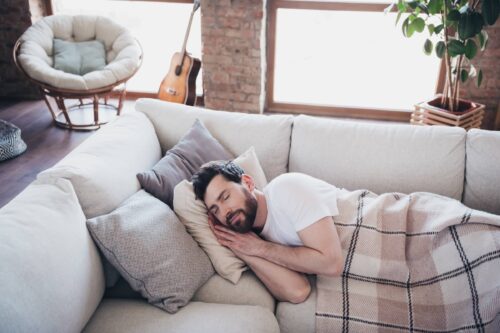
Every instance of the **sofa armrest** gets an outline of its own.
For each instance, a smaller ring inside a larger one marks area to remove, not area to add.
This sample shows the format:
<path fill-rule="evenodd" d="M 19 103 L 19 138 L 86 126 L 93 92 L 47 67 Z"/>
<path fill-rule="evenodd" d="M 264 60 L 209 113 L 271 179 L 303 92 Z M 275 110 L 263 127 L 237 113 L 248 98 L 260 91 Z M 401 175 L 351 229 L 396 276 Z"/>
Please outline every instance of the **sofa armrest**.
<path fill-rule="evenodd" d="M 104 291 L 104 278 L 100 257 L 86 229 L 85 218 L 71 184 L 68 180 L 59 179 L 54 182 L 43 184 L 37 181 L 30 185 L 7 205 L 0 209 L 0 296 L 0 332 L 76 332 L 81 331 L 99 304 Z"/>

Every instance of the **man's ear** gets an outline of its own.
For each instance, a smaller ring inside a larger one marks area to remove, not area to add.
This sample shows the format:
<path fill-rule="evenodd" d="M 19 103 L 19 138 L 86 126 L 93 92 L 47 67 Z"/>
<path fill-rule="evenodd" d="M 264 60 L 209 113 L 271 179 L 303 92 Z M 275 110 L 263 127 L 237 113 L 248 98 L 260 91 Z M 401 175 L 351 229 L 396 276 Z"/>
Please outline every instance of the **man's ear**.
<path fill-rule="evenodd" d="M 246 174 L 243 174 L 242 177 L 242 184 L 246 186 L 249 191 L 252 192 L 255 188 L 255 184 L 253 179 L 250 175 Z"/>

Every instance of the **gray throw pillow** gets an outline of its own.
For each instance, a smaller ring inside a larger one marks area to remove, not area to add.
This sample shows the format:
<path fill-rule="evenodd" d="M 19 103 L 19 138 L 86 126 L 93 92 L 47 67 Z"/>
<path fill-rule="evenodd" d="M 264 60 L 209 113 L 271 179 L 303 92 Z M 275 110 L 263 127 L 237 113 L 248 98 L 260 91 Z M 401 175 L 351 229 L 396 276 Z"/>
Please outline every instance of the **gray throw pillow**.
<path fill-rule="evenodd" d="M 103 69 L 106 65 L 106 53 L 104 45 L 102 41 L 96 40 L 80 42 L 74 42 L 57 39 L 53 39 L 54 68 L 69 73 L 80 75 L 84 75 L 90 72 Z"/>
<path fill-rule="evenodd" d="M 187 232 L 173 211 L 166 205 L 146 192 L 142 190 L 132 196 L 111 213 L 88 220 L 87 226 L 93 239 L 103 254 L 118 271 L 134 290 L 139 292 L 152 304 L 170 313 L 174 313 L 189 302 L 198 288 L 206 282 L 214 273 L 210 260 L 204 252 Z"/>
<path fill-rule="evenodd" d="M 142 188 L 167 204 L 172 208 L 173 202 L 173 192 L 176 185 L 185 179 L 190 179 L 193 174 L 205 163 L 215 160 L 228 160 L 234 158 L 210 133 L 198 118 L 190 129 L 173 148 L 166 152 L 165 156 L 154 166 L 152 170 L 137 174 L 137 176 Z"/>

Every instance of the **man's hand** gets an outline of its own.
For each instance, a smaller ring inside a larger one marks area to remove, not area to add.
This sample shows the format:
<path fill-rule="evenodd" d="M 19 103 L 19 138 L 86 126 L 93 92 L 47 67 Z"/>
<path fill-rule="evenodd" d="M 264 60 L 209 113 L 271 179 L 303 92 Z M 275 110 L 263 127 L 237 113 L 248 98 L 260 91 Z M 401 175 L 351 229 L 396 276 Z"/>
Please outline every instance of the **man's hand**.
<path fill-rule="evenodd" d="M 208 223 L 212 231 L 220 244 L 230 249 L 238 256 L 243 255 L 256 256 L 260 254 L 265 246 L 265 241 L 252 232 L 242 234 L 231 230 L 221 224 L 209 213 Z"/>

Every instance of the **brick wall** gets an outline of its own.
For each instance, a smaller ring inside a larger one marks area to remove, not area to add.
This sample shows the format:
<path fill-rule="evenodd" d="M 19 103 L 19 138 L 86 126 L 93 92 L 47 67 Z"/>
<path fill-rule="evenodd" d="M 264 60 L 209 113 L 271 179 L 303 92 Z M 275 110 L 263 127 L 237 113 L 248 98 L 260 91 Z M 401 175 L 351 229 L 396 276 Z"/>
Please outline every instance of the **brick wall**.
<path fill-rule="evenodd" d="M 0 12 L 0 98 L 8 98 L 33 99 L 41 97 L 37 88 L 26 79 L 18 70 L 13 62 L 12 53 L 13 48 L 16 41 L 29 26 L 37 19 L 43 16 L 45 9 L 42 0 L 4 0 L 2 3 L 2 9 Z"/>
<path fill-rule="evenodd" d="M 487 129 L 495 129 L 500 130 L 500 128 L 495 128 L 495 119 L 500 101 L 500 19 L 495 25 L 486 29 L 489 36 L 487 48 L 483 52 L 479 52 L 472 62 L 476 66 L 483 70 L 483 82 L 478 89 L 475 83 L 475 79 L 469 81 L 461 85 L 460 96 L 486 105 L 486 111 L 483 123 L 482 128 Z"/>
<path fill-rule="evenodd" d="M 265 77 L 262 72 L 265 67 L 265 49 L 260 42 L 265 26 L 264 21 L 263 0 L 204 0 L 201 5 L 202 57 L 203 79 L 205 106 L 208 108 L 255 113 L 260 113 L 263 109 L 263 84 Z"/>

